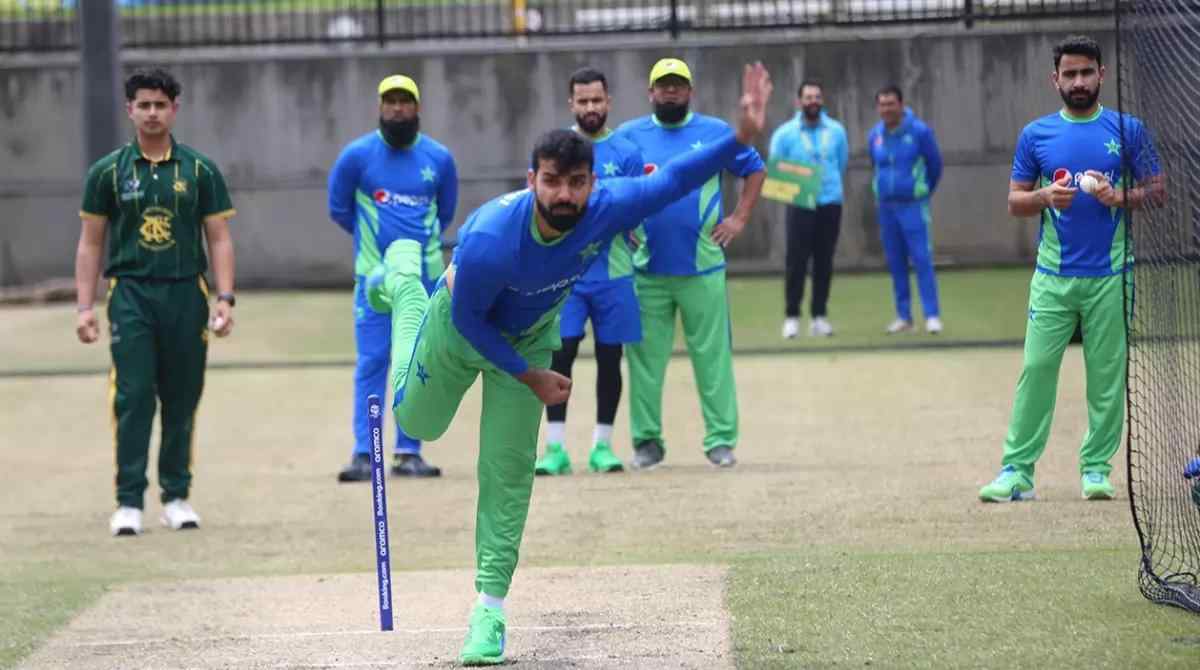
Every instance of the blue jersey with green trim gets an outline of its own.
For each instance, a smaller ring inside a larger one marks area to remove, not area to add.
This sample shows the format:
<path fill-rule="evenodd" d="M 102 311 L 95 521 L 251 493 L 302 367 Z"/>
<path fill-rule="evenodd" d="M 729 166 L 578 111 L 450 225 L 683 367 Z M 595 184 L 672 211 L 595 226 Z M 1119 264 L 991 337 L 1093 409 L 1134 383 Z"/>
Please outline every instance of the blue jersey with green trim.
<path fill-rule="evenodd" d="M 867 135 L 868 152 L 874 171 L 872 187 L 878 202 L 909 202 L 927 199 L 936 190 L 943 172 L 943 162 L 933 130 L 906 107 L 903 117 L 896 129 L 888 130 L 882 121 L 878 122 Z"/>
<path fill-rule="evenodd" d="M 1101 107 L 1094 116 L 1085 120 L 1072 119 L 1062 111 L 1039 118 L 1026 126 L 1019 135 L 1010 179 L 1042 187 L 1068 174 L 1071 178 L 1071 186 L 1078 188 L 1081 177 L 1090 169 L 1103 173 L 1117 190 L 1123 188 L 1121 114 Z M 1042 211 L 1036 270 L 1049 274 L 1073 277 L 1108 276 L 1122 272 L 1127 262 L 1124 209 L 1106 207 L 1092 195 L 1079 190 L 1066 210 L 1046 208 Z M 1135 182 L 1159 173 L 1158 159 L 1148 133 L 1138 119 L 1126 114 L 1124 133 L 1133 152 L 1130 162 Z"/>
<path fill-rule="evenodd" d="M 358 138 L 346 146 L 333 165 L 328 180 L 328 204 L 330 219 L 355 237 L 355 275 L 367 275 L 379 264 L 384 250 L 396 239 L 418 240 L 426 249 L 427 255 L 436 255 L 440 265 L 440 231 L 452 222 L 456 205 L 458 184 L 455 162 L 447 148 L 421 133 L 410 147 L 396 149 L 387 144 L 377 130 Z"/>
<path fill-rule="evenodd" d="M 594 173 L 601 180 L 613 177 L 634 177 L 642 175 L 644 162 L 637 146 L 609 131 L 604 137 L 592 140 L 594 153 L 593 166 Z M 625 239 L 625 235 L 617 235 L 609 245 L 604 246 L 580 281 L 585 282 L 607 281 L 633 275 L 632 256 Z"/>
<path fill-rule="evenodd" d="M 749 147 L 739 144 L 731 133 L 698 150 L 686 152 L 650 176 L 634 178 L 612 178 L 596 183 L 581 219 L 571 231 L 550 241 L 543 238 L 536 227 L 534 194 L 528 189 L 511 193 L 487 202 L 470 215 L 460 230 L 453 260 L 456 270 L 452 293 L 452 317 L 454 326 L 487 361 L 514 376 L 523 373 L 529 366 L 512 345 L 514 338 L 537 333 L 554 323 L 572 286 L 581 279 L 598 253 L 616 237 L 637 226 L 642 220 L 690 193 Z"/>
<path fill-rule="evenodd" d="M 644 241 L 634 255 L 634 266 L 637 270 L 662 275 L 697 275 L 721 269 L 725 266 L 724 251 L 711 238 L 712 228 L 722 220 L 721 178 L 718 172 L 701 186 L 646 220 Z M 653 115 L 631 120 L 617 129 L 618 136 L 626 138 L 640 149 L 649 174 L 673 157 L 708 145 L 732 134 L 730 126 L 720 119 L 690 112 L 682 122 L 671 125 L 663 124 Z M 725 163 L 724 168 L 740 178 L 766 169 L 761 157 L 753 147 L 747 147 Z"/>

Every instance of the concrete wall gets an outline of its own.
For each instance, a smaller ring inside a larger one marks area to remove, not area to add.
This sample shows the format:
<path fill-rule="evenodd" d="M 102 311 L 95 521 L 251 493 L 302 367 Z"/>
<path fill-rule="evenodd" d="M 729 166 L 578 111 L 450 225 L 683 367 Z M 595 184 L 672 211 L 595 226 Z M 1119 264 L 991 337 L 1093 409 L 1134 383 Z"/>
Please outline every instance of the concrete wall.
<path fill-rule="evenodd" d="M 696 78 L 694 109 L 728 118 L 735 107 L 741 64 L 759 58 L 769 66 L 778 85 L 771 112 L 772 127 L 790 118 L 795 84 L 804 75 L 825 81 L 830 112 L 845 123 L 851 139 L 851 163 L 837 264 L 843 268 L 882 267 L 863 137 L 875 120 L 873 91 L 892 80 L 902 85 L 910 105 L 935 128 L 947 163 L 946 176 L 934 199 L 934 237 L 939 261 L 963 264 L 1029 262 L 1034 251 L 1035 227 L 1008 219 L 1004 204 L 1012 148 L 1022 124 L 1061 105 L 1048 81 L 1051 45 L 1067 31 L 1066 26 L 1042 22 L 985 26 L 742 34 L 671 43 L 653 37 L 632 41 L 577 40 L 544 44 L 424 45 L 404 50 L 308 49 L 125 54 L 126 67 L 148 62 L 166 63 L 183 82 L 184 90 L 176 137 L 211 155 L 224 170 L 239 212 L 235 225 L 240 286 L 345 284 L 351 280 L 350 239 L 326 218 L 324 186 L 328 167 L 345 143 L 376 125 L 374 85 L 385 75 L 398 71 L 412 74 L 423 87 L 422 129 L 452 148 L 462 180 L 457 222 L 484 200 L 521 184 L 532 141 L 540 131 L 567 124 L 565 81 L 575 68 L 590 63 L 608 73 L 615 106 L 611 119 L 617 123 L 648 112 L 646 77 L 650 65 L 665 54 L 688 59 Z M 82 165 L 79 63 L 68 57 L 55 62 L 4 62 L 0 72 L 0 285 L 28 283 L 72 274 Z M 729 250 L 735 270 L 778 270 L 783 260 L 783 207 L 764 200 L 747 232 Z M 1111 54 L 1112 34 L 1095 33 Z M 1111 80 L 1105 97 L 1116 95 Z"/>

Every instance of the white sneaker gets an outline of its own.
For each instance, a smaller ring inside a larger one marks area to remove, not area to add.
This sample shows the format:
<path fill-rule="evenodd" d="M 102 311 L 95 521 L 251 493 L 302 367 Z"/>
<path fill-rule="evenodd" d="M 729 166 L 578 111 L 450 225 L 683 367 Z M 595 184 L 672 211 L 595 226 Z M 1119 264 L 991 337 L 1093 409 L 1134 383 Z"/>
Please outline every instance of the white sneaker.
<path fill-rule="evenodd" d="M 927 317 L 925 324 L 925 329 L 928 334 L 938 334 L 942 332 L 943 328 L 943 324 L 939 317 Z"/>
<path fill-rule="evenodd" d="M 896 319 L 887 326 L 885 332 L 887 334 L 895 334 L 913 331 L 913 326 L 911 322 L 903 319 Z"/>
<path fill-rule="evenodd" d="M 117 536 L 138 535 L 142 533 L 143 529 L 142 519 L 143 515 L 142 510 L 133 507 L 121 506 L 113 513 L 110 519 L 110 531 L 113 536 Z"/>
<path fill-rule="evenodd" d="M 191 529 L 198 529 L 200 518 L 185 499 L 174 499 L 164 505 L 161 518 L 161 522 L 166 526 L 174 530 Z"/>
<path fill-rule="evenodd" d="M 791 339 L 797 337 L 800 331 L 800 322 L 798 318 L 794 317 L 787 317 L 783 323 L 782 330 L 782 337 L 786 339 Z"/>
<path fill-rule="evenodd" d="M 810 336 L 825 337 L 832 336 L 834 332 L 832 325 L 825 317 L 814 317 L 811 321 L 809 330 Z"/>

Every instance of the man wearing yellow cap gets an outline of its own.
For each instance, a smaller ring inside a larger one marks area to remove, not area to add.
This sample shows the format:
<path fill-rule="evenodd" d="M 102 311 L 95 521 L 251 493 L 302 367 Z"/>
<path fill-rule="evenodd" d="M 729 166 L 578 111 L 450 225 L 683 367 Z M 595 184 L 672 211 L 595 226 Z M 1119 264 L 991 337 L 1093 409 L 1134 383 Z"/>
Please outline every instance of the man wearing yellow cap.
<path fill-rule="evenodd" d="M 751 146 L 730 160 L 724 169 L 745 180 L 741 197 L 733 213 L 722 220 L 720 174 L 713 175 L 704 185 L 644 221 L 644 241 L 633 258 L 643 331 L 642 342 L 629 346 L 631 432 L 634 443 L 634 468 L 651 469 L 664 459 L 665 447 L 662 431 L 662 391 L 666 367 L 673 347 L 676 310 L 681 313 L 685 339 L 693 364 L 706 430 L 703 446 L 709 462 L 718 467 L 732 467 L 736 462 L 733 453 L 738 437 L 738 416 L 726 291 L 724 247 L 742 231 L 759 196 L 765 176 L 763 160 Z M 649 97 L 654 113 L 621 125 L 618 135 L 632 141 L 641 151 L 649 173 L 672 157 L 710 145 L 733 132 L 725 121 L 689 111 L 693 75 L 685 61 L 668 57 L 655 63 L 649 75 Z"/>
<path fill-rule="evenodd" d="M 425 251 L 420 275 L 428 292 L 443 272 L 440 231 L 453 220 L 457 197 L 457 172 L 452 155 L 444 146 L 419 132 L 420 91 L 414 79 L 398 74 L 384 78 L 379 85 L 379 128 L 349 143 L 331 168 L 328 185 L 328 206 L 331 219 L 353 236 L 355 251 L 355 335 L 357 355 L 354 377 L 353 423 L 354 445 L 351 462 L 337 475 L 340 482 L 371 480 L 371 471 L 366 399 L 371 393 L 383 396 L 388 380 L 392 320 L 368 308 L 363 281 L 381 262 L 382 252 L 395 240 L 415 240 Z M 397 428 L 393 475 L 436 478 L 441 471 L 422 460 L 419 442 Z"/>

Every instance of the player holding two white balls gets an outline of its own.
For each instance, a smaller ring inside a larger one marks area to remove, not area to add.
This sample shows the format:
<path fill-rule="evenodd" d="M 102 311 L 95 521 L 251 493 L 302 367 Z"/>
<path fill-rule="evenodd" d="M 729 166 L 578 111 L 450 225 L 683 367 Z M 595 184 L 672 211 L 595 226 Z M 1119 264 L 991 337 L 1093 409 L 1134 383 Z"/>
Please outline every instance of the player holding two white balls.
<path fill-rule="evenodd" d="M 1109 480 L 1110 460 L 1119 447 L 1125 407 L 1126 334 L 1124 320 L 1124 273 L 1131 269 L 1132 255 L 1126 244 L 1126 209 L 1136 209 L 1165 197 L 1158 159 L 1147 130 L 1137 118 L 1102 108 L 1098 101 L 1104 75 L 1099 44 L 1085 36 L 1072 36 L 1055 46 L 1053 82 L 1066 106 L 1060 111 L 1026 125 L 1019 138 L 1012 169 L 1007 209 L 1016 217 L 1041 216 L 1036 270 L 1031 283 L 1024 356 L 999 476 L 979 491 L 982 501 L 997 502 L 1033 498 L 1034 469 L 1049 436 L 1061 359 L 1078 323 L 1082 327 L 1089 424 L 1080 452 L 1081 492 L 1085 499 L 1111 499 L 1116 494 Z M 1122 176 L 1128 168 L 1135 184 L 1124 184 Z"/>

